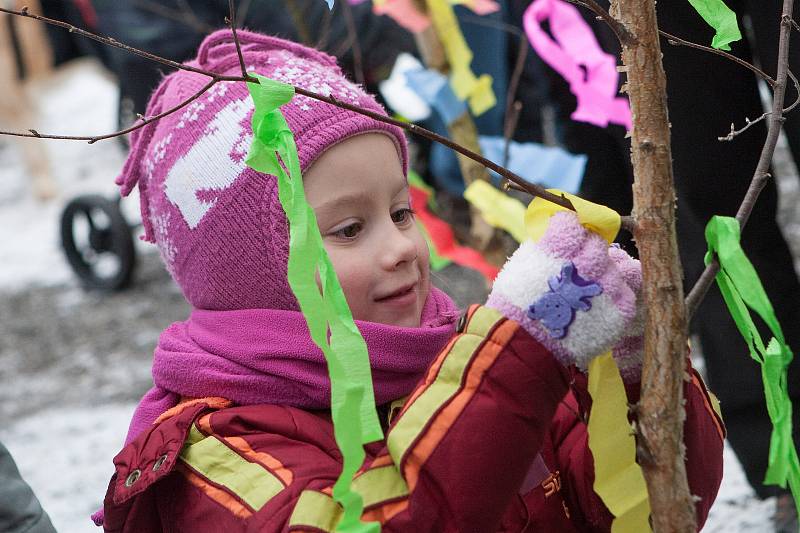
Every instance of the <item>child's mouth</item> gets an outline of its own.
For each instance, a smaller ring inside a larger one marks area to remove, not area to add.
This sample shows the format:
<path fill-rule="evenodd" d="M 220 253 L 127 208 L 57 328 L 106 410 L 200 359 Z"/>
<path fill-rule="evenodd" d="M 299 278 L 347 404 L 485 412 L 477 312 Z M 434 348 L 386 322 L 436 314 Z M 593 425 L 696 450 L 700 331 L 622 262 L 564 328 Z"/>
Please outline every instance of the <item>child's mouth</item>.
<path fill-rule="evenodd" d="M 411 304 L 415 302 L 417 297 L 416 290 L 417 284 L 416 282 L 405 286 L 385 296 L 375 299 L 376 302 L 381 303 L 385 303 L 402 306 Z"/>

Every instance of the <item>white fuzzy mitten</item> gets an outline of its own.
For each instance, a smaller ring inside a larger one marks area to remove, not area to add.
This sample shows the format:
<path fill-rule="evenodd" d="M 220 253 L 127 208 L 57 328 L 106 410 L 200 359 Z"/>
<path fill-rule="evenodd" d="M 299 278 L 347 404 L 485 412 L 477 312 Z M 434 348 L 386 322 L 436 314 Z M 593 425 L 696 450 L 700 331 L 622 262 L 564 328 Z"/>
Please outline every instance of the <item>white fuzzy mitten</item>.
<path fill-rule="evenodd" d="M 507 317 L 517 321 L 564 365 L 574 364 L 585 371 L 591 359 L 609 350 L 623 338 L 636 317 L 638 288 L 631 272 L 637 270 L 638 260 L 623 261 L 620 253 L 627 255 L 623 250 L 609 246 L 603 238 L 581 226 L 574 212 L 560 211 L 552 216 L 545 234 L 538 242 L 525 241 L 508 260 L 499 274 L 487 301 L 487 306 L 497 309 Z M 620 354 L 626 357 L 629 351 L 621 350 Z M 633 360 L 628 365 L 634 373 Z M 640 272 L 638 286 L 642 285 Z"/>

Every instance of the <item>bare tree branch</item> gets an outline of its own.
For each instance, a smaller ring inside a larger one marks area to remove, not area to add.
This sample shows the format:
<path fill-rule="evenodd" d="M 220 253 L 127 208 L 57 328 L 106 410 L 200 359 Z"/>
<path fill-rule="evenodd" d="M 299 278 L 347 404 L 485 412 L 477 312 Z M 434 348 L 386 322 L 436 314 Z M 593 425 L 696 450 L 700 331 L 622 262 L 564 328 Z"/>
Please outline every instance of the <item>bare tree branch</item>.
<path fill-rule="evenodd" d="M 749 118 L 745 117 L 745 126 L 737 130 L 732 122 L 730 132 L 724 136 L 718 137 L 718 140 L 726 142 L 731 141 L 737 136 L 744 132 L 754 125 L 764 120 L 773 113 L 769 111 L 759 116 L 757 119 L 751 121 Z M 787 74 L 794 84 L 797 95 L 794 102 L 783 110 L 784 115 L 794 109 L 800 102 L 800 84 L 790 69 Z"/>
<path fill-rule="evenodd" d="M 684 46 L 715 54 L 735 62 L 752 71 L 758 76 L 763 79 L 773 88 L 775 84 L 775 80 L 758 67 L 727 52 L 686 40 L 659 29 L 659 34 L 667 39 L 669 44 L 675 46 Z M 598 20 L 604 21 L 615 33 L 622 44 L 626 44 L 620 33 L 620 26 L 625 29 L 625 26 L 606 11 L 593 0 L 566 0 L 571 3 L 589 9 L 598 15 Z M 798 24 L 792 20 L 792 24 Z M 630 38 L 635 38 L 632 34 Z"/>
<path fill-rule="evenodd" d="M 192 7 L 187 0 L 177 0 L 177 3 L 180 8 L 181 13 L 182 13 L 193 21 L 193 24 L 200 26 L 205 26 L 208 28 L 204 33 L 211 33 L 216 29 L 205 23 L 201 20 L 199 18 Z"/>
<path fill-rule="evenodd" d="M 198 33 L 204 34 L 211 33 L 215 28 L 199 19 L 191 9 L 187 11 L 185 7 L 180 10 L 171 9 L 153 0 L 132 0 L 133 4 L 143 10 L 148 11 L 161 17 L 179 22 L 191 28 Z"/>
<path fill-rule="evenodd" d="M 60 27 L 110 46 L 122 49 L 161 64 L 207 76 L 211 79 L 203 89 L 182 103 L 154 117 L 146 118 L 124 130 L 109 134 L 97 136 L 71 136 L 44 134 L 31 130 L 27 133 L 0 131 L 4 135 L 53 139 L 86 141 L 90 143 L 122 135 L 138 129 L 183 107 L 200 96 L 215 84 L 224 81 L 243 81 L 253 83 L 258 83 L 257 79 L 246 74 L 245 66 L 237 33 L 232 27 L 243 76 L 227 76 L 176 62 L 135 48 L 108 37 L 100 36 L 67 23 L 31 13 L 26 9 L 18 11 L 0 7 L 0 11 L 11 15 L 27 17 Z M 574 206 L 567 198 L 550 193 L 540 186 L 529 183 L 513 172 L 454 142 L 449 139 L 414 124 L 409 124 L 351 104 L 298 87 L 294 87 L 295 92 L 313 99 L 334 105 L 385 123 L 391 124 L 444 145 L 492 170 L 504 178 L 515 183 L 528 193 L 574 211 Z M 235 22 L 235 16 L 229 16 L 229 24 L 233 27 Z M 229 8 L 233 1 L 229 0 Z"/>
<path fill-rule="evenodd" d="M 741 59 L 736 56 L 725 51 L 706 46 L 691 42 L 659 29 L 659 34 L 667 39 L 669 44 L 675 46 L 685 46 L 717 55 L 733 61 L 742 66 L 752 71 L 759 77 L 765 80 L 770 86 L 774 88 L 776 81 L 762 70 L 750 63 Z"/>
<path fill-rule="evenodd" d="M 502 165 L 507 167 L 510 155 L 510 148 L 513 137 L 516 130 L 522 106 L 521 102 L 515 101 L 507 113 L 504 128 L 504 144 Z"/>
<path fill-rule="evenodd" d="M 800 25 L 793 19 L 795 18 L 791 18 L 791 23 L 794 29 L 800 31 Z"/>
<path fill-rule="evenodd" d="M 306 25 L 307 16 L 303 9 L 299 7 L 297 0 L 285 0 L 285 6 L 298 34 L 299 42 L 306 45 L 310 46 L 312 42 L 311 34 L 307 23 Z"/>
<path fill-rule="evenodd" d="M 353 68 L 356 81 L 363 86 L 365 81 L 363 68 L 362 53 L 357 33 L 351 5 L 348 0 L 345 0 L 338 3 L 342 10 L 344 17 L 347 31 L 350 36 L 349 40 L 352 44 L 351 48 L 353 55 Z"/>
<path fill-rule="evenodd" d="M 623 23 L 615 18 L 594 0 L 567 0 L 568 2 L 588 9 L 594 12 L 597 16 L 598 20 L 604 21 L 614 33 L 621 44 L 625 46 L 631 46 L 637 43 L 637 38 Z"/>
<path fill-rule="evenodd" d="M 731 125 L 730 132 L 724 136 L 718 137 L 718 141 L 727 142 L 733 141 L 735 137 L 745 132 L 751 127 L 756 124 L 762 121 L 772 113 L 770 112 L 765 112 L 756 119 L 751 121 L 748 117 L 745 117 L 745 125 L 737 130 L 733 122 Z"/>
<path fill-rule="evenodd" d="M 223 76 L 212 73 L 199 68 L 177 62 L 130 46 L 120 42 L 113 38 L 96 34 L 77 27 L 72 24 L 31 13 L 26 7 L 19 11 L 0 7 L 0 13 L 6 13 L 12 15 L 32 18 L 48 24 L 66 29 L 70 32 L 128 52 L 161 64 L 177 69 L 193 72 L 211 77 L 221 81 L 245 81 L 240 76 Z"/>
<path fill-rule="evenodd" d="M 507 166 L 510 141 L 515 131 L 522 105 L 516 98 L 517 92 L 521 79 L 530 46 L 527 35 L 517 27 L 500 21 L 467 14 L 462 16 L 464 22 L 468 24 L 475 24 L 493 28 L 504 31 L 517 37 L 519 42 L 515 63 L 506 94 L 506 106 L 504 114 L 504 124 L 503 129 L 505 140 L 503 166 Z"/>
<path fill-rule="evenodd" d="M 245 62 L 243 56 L 240 42 L 238 38 L 235 14 L 234 0 L 228 0 L 229 12 L 228 19 L 228 23 L 232 33 L 243 79 L 249 82 L 254 82 L 258 80 L 248 74 Z"/>
<path fill-rule="evenodd" d="M 793 25 L 792 13 L 793 7 L 793 0 L 784 0 L 781 21 L 776 81 L 773 98 L 772 109 L 768 118 L 768 130 L 767 137 L 749 187 L 736 215 L 742 230 L 743 230 L 751 214 L 758 196 L 769 178 L 769 169 L 784 120 L 784 102 L 787 79 L 790 75 L 788 64 L 790 36 Z M 712 262 L 707 265 L 704 271 L 687 296 L 685 301 L 688 316 L 692 317 L 714 280 L 716 274 L 719 270 L 719 264 L 715 257 Z M 795 107 L 796 103 L 789 107 Z M 796 79 L 791 75 L 793 81 Z"/>
<path fill-rule="evenodd" d="M 35 130 L 29 130 L 30 133 L 25 133 L 5 131 L 0 131 L 0 135 L 4 135 L 22 137 L 30 137 L 46 139 L 85 141 L 92 144 L 98 141 L 120 136 L 125 135 L 132 132 L 173 113 L 183 108 L 206 92 L 214 85 L 220 81 L 212 78 L 212 80 L 186 100 L 167 110 L 152 117 L 144 117 L 140 115 L 138 121 L 128 128 L 113 133 L 94 136 L 70 136 L 46 134 L 41 134 Z"/>
<path fill-rule="evenodd" d="M 329 9 L 323 12 L 323 20 L 321 25 L 321 29 L 318 34 L 318 38 L 316 43 L 314 47 L 321 50 L 327 46 L 330 35 L 331 29 L 332 15 Z"/>

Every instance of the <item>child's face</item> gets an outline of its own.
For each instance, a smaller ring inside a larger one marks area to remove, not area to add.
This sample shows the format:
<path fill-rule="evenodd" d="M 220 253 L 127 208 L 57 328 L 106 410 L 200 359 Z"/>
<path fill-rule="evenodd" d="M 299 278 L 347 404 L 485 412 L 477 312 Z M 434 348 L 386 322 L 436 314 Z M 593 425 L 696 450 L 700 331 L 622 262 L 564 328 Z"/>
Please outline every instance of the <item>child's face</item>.
<path fill-rule="evenodd" d="M 384 134 L 370 133 L 350 138 L 326 151 L 303 175 L 306 196 L 315 213 L 324 243 L 355 319 L 412 328 L 419 326 L 421 313 L 429 291 L 429 252 L 424 238 L 418 229 L 411 210 L 408 187 L 396 149 L 391 139 Z"/>

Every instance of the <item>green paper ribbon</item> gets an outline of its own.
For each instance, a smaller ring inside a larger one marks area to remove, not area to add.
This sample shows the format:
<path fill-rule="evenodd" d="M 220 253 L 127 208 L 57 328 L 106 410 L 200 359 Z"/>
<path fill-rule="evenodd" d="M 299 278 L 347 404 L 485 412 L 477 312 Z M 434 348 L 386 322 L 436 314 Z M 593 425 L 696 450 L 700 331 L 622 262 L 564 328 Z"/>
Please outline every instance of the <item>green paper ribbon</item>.
<path fill-rule="evenodd" d="M 729 43 L 736 41 L 741 40 L 742 36 L 738 26 L 736 14 L 730 9 L 725 4 L 722 0 L 689 0 L 690 3 L 700 15 L 716 32 L 712 42 L 712 47 L 717 49 L 730 50 Z"/>
<path fill-rule="evenodd" d="M 335 438 L 343 457 L 343 470 L 333 489 L 333 497 L 345 509 L 336 531 L 359 532 L 380 532 L 380 525 L 376 522 L 363 523 L 360 519 L 363 509 L 362 496 L 350 489 L 353 476 L 362 465 L 365 457 L 364 444 L 383 439 L 374 402 L 374 395 L 366 343 L 357 328 L 333 267 L 323 245 L 315 216 L 305 197 L 296 145 L 287 123 L 279 108 L 293 98 L 295 90 L 292 86 L 255 74 L 260 83 L 247 83 L 255 108 L 252 118 L 253 139 L 246 161 L 247 165 L 258 171 L 274 175 L 278 178 L 279 198 L 289 223 L 290 243 L 288 266 L 288 281 L 297 299 L 313 340 L 325 356 L 331 383 L 331 407 Z"/>
<path fill-rule="evenodd" d="M 793 355 L 786 342 L 770 301 L 753 266 L 744 253 L 740 244 L 740 227 L 737 220 L 730 217 L 714 216 L 708 224 L 705 233 L 709 248 L 705 258 L 706 265 L 710 262 L 713 254 L 717 255 L 720 265 L 720 270 L 716 277 L 720 290 L 737 327 L 747 343 L 751 357 L 761 365 L 768 414 L 773 424 L 767 470 L 764 483 L 785 488 L 788 480 L 796 505 L 800 510 L 800 462 L 792 437 L 792 405 L 787 392 L 787 369 Z M 773 335 L 766 347 L 748 309 L 756 312 L 768 327 Z"/>

